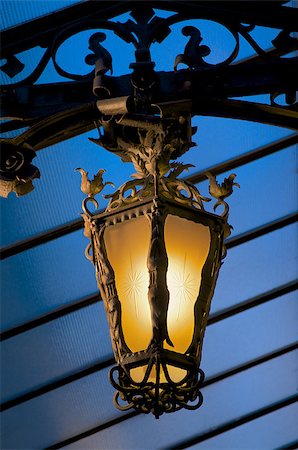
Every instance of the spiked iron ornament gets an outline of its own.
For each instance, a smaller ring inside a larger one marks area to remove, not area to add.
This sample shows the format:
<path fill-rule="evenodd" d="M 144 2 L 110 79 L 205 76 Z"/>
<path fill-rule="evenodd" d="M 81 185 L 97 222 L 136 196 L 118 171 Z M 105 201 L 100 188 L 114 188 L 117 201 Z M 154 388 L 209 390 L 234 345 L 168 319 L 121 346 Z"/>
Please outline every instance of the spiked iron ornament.
<path fill-rule="evenodd" d="M 195 409 L 201 405 L 203 400 L 200 390 L 204 376 L 200 366 L 203 338 L 219 268 L 225 255 L 224 240 L 230 233 L 231 228 L 228 223 L 228 206 L 225 200 L 232 192 L 235 174 L 230 175 L 221 186 L 212 174 L 207 174 L 210 180 L 210 192 L 217 200 L 215 207 L 223 205 L 222 217 L 205 211 L 203 203 L 211 200 L 200 194 L 195 186 L 177 177 L 190 166 L 171 161 L 192 147 L 190 119 L 187 115 L 179 114 L 175 117 L 161 119 L 137 128 L 126 129 L 125 140 L 117 124 L 117 141 L 113 145 L 109 135 L 102 137 L 99 144 L 120 156 L 125 161 L 132 161 L 136 170 L 132 180 L 126 182 L 113 193 L 105 196 L 110 202 L 103 213 L 91 213 L 88 207 L 88 201 L 99 207 L 94 195 L 102 191 L 105 184 L 102 178 L 103 170 L 99 171 L 93 181 L 88 180 L 85 172 L 80 169 L 83 178 L 82 189 L 88 196 L 83 202 L 85 234 L 91 241 L 86 250 L 86 255 L 94 264 L 99 288 L 108 318 L 113 349 L 117 365 L 110 372 L 110 380 L 116 391 L 113 403 L 121 410 L 133 408 L 140 412 L 154 414 L 157 419 L 161 414 L 176 411 L 182 408 Z"/>

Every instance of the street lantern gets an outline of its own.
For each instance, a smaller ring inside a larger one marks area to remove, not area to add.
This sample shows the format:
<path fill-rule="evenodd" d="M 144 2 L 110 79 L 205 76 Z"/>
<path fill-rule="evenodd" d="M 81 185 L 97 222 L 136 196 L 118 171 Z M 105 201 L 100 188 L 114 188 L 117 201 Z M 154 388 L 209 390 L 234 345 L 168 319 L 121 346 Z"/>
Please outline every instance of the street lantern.
<path fill-rule="evenodd" d="M 190 116 L 183 106 L 172 105 L 171 112 L 160 117 L 152 116 L 143 121 L 139 117 L 136 123 L 132 120 L 124 125 L 111 121 L 104 136 L 97 143 L 121 156 L 122 160 L 133 162 L 137 173 L 114 193 L 106 196 L 110 200 L 105 212 L 91 213 L 88 203 L 98 204 L 94 197 L 104 188 L 102 169 L 90 182 L 84 169 L 78 169 L 82 175 L 82 189 L 88 196 L 83 202 L 85 235 L 91 240 L 85 253 L 95 266 L 98 285 L 107 315 L 113 349 L 117 365 L 110 372 L 110 380 L 116 391 L 113 403 L 121 410 L 133 408 L 140 412 L 153 413 L 157 419 L 161 414 L 176 411 L 182 408 L 197 409 L 202 403 L 202 395 L 200 391 L 204 376 L 200 366 L 203 338 L 209 314 L 210 305 L 222 259 L 225 255 L 224 240 L 230 233 L 228 222 L 228 206 L 224 199 L 232 193 L 235 175 L 231 174 L 220 186 L 212 174 L 207 174 L 210 180 L 209 192 L 217 199 L 216 208 L 222 204 L 223 212 L 221 216 L 205 211 L 204 202 L 211 200 L 203 197 L 194 185 L 177 177 L 190 166 L 172 160 L 182 155 L 192 146 Z M 110 147 L 111 135 L 118 136 L 116 147 Z"/>
<path fill-rule="evenodd" d="M 190 166 L 175 161 L 192 146 L 191 116 L 202 115 L 240 119 L 297 129 L 296 93 L 297 89 L 297 40 L 293 36 L 298 24 L 296 10 L 283 6 L 286 1 L 270 2 L 270 9 L 260 1 L 257 8 L 250 2 L 171 2 L 130 2 L 122 1 L 106 7 L 105 2 L 84 2 L 59 12 L 4 30 L 2 41 L 3 72 L 14 80 L 3 89 L 3 133 L 25 128 L 16 137 L 3 139 L 0 166 L 0 195 L 7 197 L 13 191 L 19 196 L 32 192 L 34 179 L 39 177 L 39 170 L 31 163 L 37 151 L 97 127 L 100 132 L 100 139 L 89 139 L 135 165 L 135 176 L 109 196 L 110 201 L 104 213 L 90 212 L 89 203 L 99 206 L 95 197 L 104 188 L 102 168 L 91 181 L 83 169 L 78 169 L 82 175 L 82 190 L 87 196 L 83 203 L 85 234 L 90 240 L 85 254 L 95 265 L 98 284 L 107 314 L 117 366 L 110 371 L 110 379 L 116 389 L 115 402 L 119 409 L 133 408 L 144 413 L 153 412 L 155 416 L 185 408 L 194 409 L 202 404 L 200 389 L 203 379 L 200 363 L 203 338 L 213 293 L 221 262 L 225 255 L 224 241 L 230 234 L 226 197 L 232 193 L 236 175 L 232 174 L 219 185 L 212 173 L 205 173 L 210 182 L 209 192 L 217 200 L 213 210 L 223 207 L 221 215 L 205 212 L 204 204 L 208 199 L 201 196 L 196 187 L 178 176 Z M 59 50 L 68 38 L 91 29 L 97 30 L 89 39 L 89 52 L 84 61 L 95 68 L 87 74 L 67 72 L 63 66 L 63 58 L 58 58 Z M 151 58 L 151 45 L 165 41 L 176 25 L 186 22 L 181 31 L 186 40 L 183 52 L 173 58 L 173 71 L 155 71 L 155 63 Z M 103 30 L 112 33 L 135 49 L 135 61 L 129 64 L 131 73 L 113 77 L 113 57 L 103 44 L 107 36 Z M 194 26 L 196 19 L 209 21 L 226 29 L 234 43 L 225 46 L 217 61 L 216 53 L 206 45 L 201 30 Z M 255 39 L 255 26 L 276 29 L 277 34 L 266 51 Z M 45 50 L 40 60 L 30 68 L 17 58 L 24 52 L 37 47 Z M 58 75 L 70 81 L 60 83 L 36 84 L 50 63 Z M 237 159 L 238 165 L 269 153 L 284 146 L 279 143 Z M 242 54 L 243 44 L 250 46 L 253 52 L 250 58 L 236 59 Z M 252 100 L 264 93 L 271 101 L 258 103 Z M 156 8 L 166 9 L 166 17 L 158 17 Z M 120 18 L 118 14 L 129 13 L 131 18 Z M 276 101 L 281 95 L 285 95 L 285 102 Z M 234 158 L 229 164 L 235 166 Z"/>

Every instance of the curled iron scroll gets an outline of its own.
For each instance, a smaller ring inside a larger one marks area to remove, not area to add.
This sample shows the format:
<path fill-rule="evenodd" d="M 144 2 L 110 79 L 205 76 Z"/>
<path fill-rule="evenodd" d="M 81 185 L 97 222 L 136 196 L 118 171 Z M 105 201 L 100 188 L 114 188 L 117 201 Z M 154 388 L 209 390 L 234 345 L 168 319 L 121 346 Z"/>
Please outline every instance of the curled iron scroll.
<path fill-rule="evenodd" d="M 81 80 L 92 78 L 94 71 L 83 75 L 70 73 L 62 68 L 57 59 L 57 53 L 62 44 L 69 38 L 80 32 L 90 30 L 108 30 L 112 31 L 125 42 L 132 43 L 138 52 L 149 51 L 152 42 L 163 42 L 171 32 L 171 26 L 180 22 L 185 22 L 185 14 L 175 13 L 167 18 L 158 17 L 152 8 L 146 5 L 141 14 L 137 8 L 132 8 L 131 15 L 135 21 L 129 20 L 124 23 L 93 18 L 80 21 L 47 38 L 40 42 L 40 46 L 46 50 L 32 73 L 21 81 L 6 85 L 12 87 L 27 85 L 35 83 L 44 70 L 51 58 L 57 73 L 63 77 L 73 80 Z M 235 45 L 229 56 L 223 61 L 216 64 L 207 63 L 204 59 L 211 50 L 205 45 L 200 45 L 201 38 L 199 29 L 191 25 L 183 28 L 182 33 L 193 41 L 197 40 L 197 54 L 193 54 L 197 61 L 189 66 L 202 68 L 226 66 L 232 63 L 239 53 L 241 35 L 260 57 L 268 58 L 272 56 L 277 57 L 298 48 L 297 39 L 290 35 L 290 30 L 282 29 L 272 41 L 276 51 L 274 52 L 263 50 L 250 33 L 255 28 L 254 24 L 244 24 L 227 16 L 219 18 L 218 14 L 213 14 L 211 11 L 200 16 L 190 14 L 186 20 L 193 20 L 197 19 L 210 21 L 223 26 L 234 37 Z M 7 62 L 0 68 L 12 78 L 23 71 L 24 65 L 14 53 L 6 56 Z M 93 47 L 91 41 L 96 38 L 104 39 L 104 33 L 98 32 L 90 38 L 89 48 Z M 183 57 L 177 60 L 177 65 L 183 61 Z M 185 48 L 184 54 L 178 57 L 187 55 L 188 50 Z M 88 55 L 87 61 L 91 59 Z M 189 47 L 190 42 L 185 46 Z"/>

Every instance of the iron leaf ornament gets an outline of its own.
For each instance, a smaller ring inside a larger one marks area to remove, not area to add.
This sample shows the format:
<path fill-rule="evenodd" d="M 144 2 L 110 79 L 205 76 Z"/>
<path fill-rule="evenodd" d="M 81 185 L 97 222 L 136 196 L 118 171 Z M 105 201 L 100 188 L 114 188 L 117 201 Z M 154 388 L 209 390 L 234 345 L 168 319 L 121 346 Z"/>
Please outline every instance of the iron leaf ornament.
<path fill-rule="evenodd" d="M 209 55 L 211 51 L 209 47 L 205 45 L 201 45 L 202 39 L 200 30 L 193 26 L 187 26 L 182 29 L 182 33 L 185 37 L 189 36 L 189 42 L 185 45 L 184 53 L 176 56 L 174 65 L 174 69 L 176 72 L 178 64 L 183 64 L 188 65 L 189 69 L 198 70 L 210 67 L 210 64 L 204 61 L 204 57 Z"/>
<path fill-rule="evenodd" d="M 111 117 L 104 127 L 104 135 L 97 139 L 89 139 L 93 142 L 99 145 L 109 151 L 120 156 L 123 162 L 132 162 L 136 170 L 136 174 L 133 175 L 134 178 L 143 178 L 149 175 L 154 176 L 157 168 L 159 174 L 163 175 L 169 171 L 170 167 L 170 161 L 182 155 L 195 144 L 191 139 L 192 134 L 197 130 L 190 127 L 190 115 L 187 113 L 182 113 L 171 117 L 166 117 L 163 119 L 148 116 L 146 121 L 140 117 L 138 122 L 125 117 L 118 120 L 114 117 Z"/>
<path fill-rule="evenodd" d="M 95 65 L 95 76 L 106 74 L 109 70 L 113 75 L 112 58 L 111 54 L 100 44 L 106 39 L 106 33 L 99 32 L 92 35 L 89 39 L 89 48 L 93 53 L 86 56 L 85 60 L 87 64 L 91 65 Z"/>

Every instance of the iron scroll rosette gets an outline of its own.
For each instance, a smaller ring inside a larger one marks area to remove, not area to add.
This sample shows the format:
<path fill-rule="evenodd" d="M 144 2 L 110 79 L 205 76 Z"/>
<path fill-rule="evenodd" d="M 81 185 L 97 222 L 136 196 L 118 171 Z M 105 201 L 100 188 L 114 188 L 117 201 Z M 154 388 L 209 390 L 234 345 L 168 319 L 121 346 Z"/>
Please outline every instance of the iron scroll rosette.
<path fill-rule="evenodd" d="M 116 391 L 114 398 L 115 405 L 122 410 L 133 408 L 144 413 L 153 412 L 156 418 L 165 413 L 176 411 L 182 408 L 195 409 L 202 405 L 203 398 L 200 390 L 204 377 L 200 364 L 202 344 L 211 302 L 222 257 L 226 223 L 225 219 L 200 209 L 178 204 L 161 196 L 153 196 L 134 205 L 121 207 L 116 210 L 90 216 L 89 221 L 90 236 L 92 244 L 92 257 L 96 270 L 98 284 L 105 307 L 109 324 L 112 344 L 117 364 L 110 372 L 110 380 Z M 194 308 L 194 328 L 191 343 L 184 354 L 164 348 L 164 342 L 171 343 L 170 338 L 167 332 L 167 316 L 169 297 L 166 281 L 167 265 L 167 254 L 164 237 L 164 224 L 169 213 L 209 227 L 211 240 L 208 255 L 202 270 L 202 279 L 197 299 Z M 103 235 L 108 228 L 132 218 L 136 218 L 144 216 L 149 220 L 151 231 L 150 245 L 148 251 L 148 269 L 150 276 L 148 296 L 151 314 L 152 338 L 147 348 L 133 353 L 126 343 L 122 327 L 121 300 L 118 295 L 114 272 L 108 257 Z M 171 379 L 168 369 L 169 365 L 185 370 L 186 375 L 181 381 L 175 382 Z M 143 381 L 137 382 L 131 377 L 131 369 L 145 366 Z M 156 375 L 154 383 L 148 379 L 154 367 Z M 161 381 L 160 376 L 162 370 L 167 381 Z M 118 381 L 114 378 L 118 371 Z"/>

